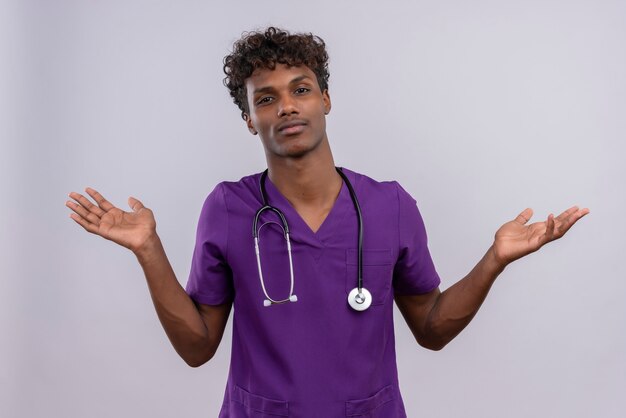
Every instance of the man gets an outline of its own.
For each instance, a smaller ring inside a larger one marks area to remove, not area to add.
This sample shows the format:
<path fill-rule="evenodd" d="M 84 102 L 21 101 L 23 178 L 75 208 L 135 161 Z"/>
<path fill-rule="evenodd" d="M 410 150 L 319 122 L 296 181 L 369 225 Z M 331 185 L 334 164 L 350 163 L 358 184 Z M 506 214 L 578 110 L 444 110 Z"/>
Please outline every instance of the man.
<path fill-rule="evenodd" d="M 590 211 L 574 207 L 543 222 L 527 225 L 533 211 L 528 208 L 498 230 L 493 244 L 471 272 L 443 293 L 428 250 L 424 225 L 414 200 L 395 182 L 379 182 L 346 169 L 336 169 L 326 133 L 325 118 L 332 108 L 328 88 L 327 56 L 323 40 L 310 34 L 293 34 L 270 27 L 266 31 L 247 34 L 235 44 L 233 53 L 224 59 L 225 82 L 250 132 L 262 140 L 268 165 L 267 174 L 248 175 L 237 182 L 221 182 L 206 199 L 200 218 L 192 266 L 186 291 L 179 285 L 156 233 L 153 213 L 137 199 L 128 198 L 132 212 L 122 212 L 93 189 L 85 189 L 97 204 L 74 192 L 67 204 L 75 213 L 70 216 L 87 230 L 133 250 L 143 268 L 158 316 L 174 348 L 189 365 L 196 367 L 210 360 L 218 348 L 232 305 L 234 309 L 231 366 L 220 417 L 275 416 L 318 417 L 360 416 L 406 417 L 397 377 L 392 309 L 394 300 L 420 346 L 439 351 L 471 321 L 495 280 L 509 263 L 564 235 L 575 222 Z"/>

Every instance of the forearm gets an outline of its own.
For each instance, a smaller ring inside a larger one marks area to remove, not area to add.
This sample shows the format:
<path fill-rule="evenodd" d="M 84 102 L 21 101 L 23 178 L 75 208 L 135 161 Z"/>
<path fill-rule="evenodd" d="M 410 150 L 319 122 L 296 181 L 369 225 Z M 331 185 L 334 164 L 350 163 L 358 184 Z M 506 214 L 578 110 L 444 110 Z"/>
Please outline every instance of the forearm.
<path fill-rule="evenodd" d="M 152 299 L 159 319 L 168 337 L 178 354 L 190 365 L 194 366 L 205 363 L 213 356 L 218 344 L 212 336 L 195 305 L 178 281 L 166 255 L 165 251 L 159 238 L 156 234 L 139 250 L 134 252 L 144 272 Z"/>
<path fill-rule="evenodd" d="M 426 320 L 424 338 L 426 345 L 439 349 L 443 347 L 459 334 L 469 323 L 476 314 L 486 297 L 491 287 L 500 273 L 504 270 L 504 266 L 496 260 L 492 246 L 486 253 L 469 274 L 439 295 Z"/>

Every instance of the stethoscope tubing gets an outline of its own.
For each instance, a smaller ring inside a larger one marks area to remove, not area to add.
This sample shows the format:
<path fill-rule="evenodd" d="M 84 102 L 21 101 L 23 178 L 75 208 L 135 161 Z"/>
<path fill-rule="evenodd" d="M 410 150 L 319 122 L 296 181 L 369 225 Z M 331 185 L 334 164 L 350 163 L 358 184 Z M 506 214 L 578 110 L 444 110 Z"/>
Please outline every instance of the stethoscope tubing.
<path fill-rule="evenodd" d="M 351 184 L 341 168 L 335 168 L 340 175 L 349 189 L 350 195 L 357 213 L 358 223 L 358 287 L 357 285 L 360 294 L 362 287 L 362 260 L 363 232 L 363 223 L 361 209 L 354 190 Z"/>
<path fill-rule="evenodd" d="M 257 263 L 262 289 L 266 298 L 264 304 L 266 306 L 288 302 L 293 302 L 297 301 L 297 296 L 293 294 L 294 284 L 294 277 L 293 264 L 288 223 L 282 211 L 268 204 L 268 199 L 265 184 L 266 178 L 268 174 L 268 168 L 262 174 L 260 180 L 260 189 L 263 202 L 263 206 L 256 212 L 253 223 L 253 233 Z M 275 300 L 270 297 L 266 289 L 264 282 L 260 258 L 259 237 L 259 231 L 258 224 L 261 214 L 266 211 L 272 211 L 280 218 L 284 235 L 287 245 L 289 259 L 290 273 L 290 293 L 288 298 L 280 300 Z M 363 288 L 362 269 L 363 262 L 362 258 L 363 250 L 363 222 L 361 209 L 355 192 L 351 183 L 343 172 L 342 168 L 336 167 L 337 172 L 342 178 L 348 189 L 357 214 L 358 226 L 358 237 L 357 241 L 358 253 L 358 287 L 352 291 L 355 292 L 355 301 L 363 298 L 363 292 L 371 298 L 368 291 Z M 366 309 L 370 302 L 362 308 L 356 309 L 359 310 Z"/>

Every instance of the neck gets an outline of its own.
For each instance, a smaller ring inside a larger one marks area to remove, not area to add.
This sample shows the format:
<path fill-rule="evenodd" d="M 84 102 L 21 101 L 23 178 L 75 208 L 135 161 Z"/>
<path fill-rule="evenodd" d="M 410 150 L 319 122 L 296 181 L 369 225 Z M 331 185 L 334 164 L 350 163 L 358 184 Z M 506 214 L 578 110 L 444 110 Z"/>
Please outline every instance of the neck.
<path fill-rule="evenodd" d="M 334 202 L 341 188 L 342 180 L 336 170 L 331 151 L 327 141 L 324 141 L 321 145 L 323 151 L 307 157 L 296 159 L 268 159 L 268 176 L 277 189 L 283 194 L 292 205 L 297 206 L 301 204 L 325 206 Z"/>

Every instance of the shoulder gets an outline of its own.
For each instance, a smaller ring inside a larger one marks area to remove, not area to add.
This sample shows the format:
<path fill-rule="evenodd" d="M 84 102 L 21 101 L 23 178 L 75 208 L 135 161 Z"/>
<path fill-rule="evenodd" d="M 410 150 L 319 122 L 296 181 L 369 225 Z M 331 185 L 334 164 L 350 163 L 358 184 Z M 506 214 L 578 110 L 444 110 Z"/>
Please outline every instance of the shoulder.
<path fill-rule="evenodd" d="M 256 191 L 259 187 L 259 180 L 262 173 L 254 173 L 256 174 L 247 175 L 236 181 L 222 181 L 215 186 L 215 190 L 218 190 L 222 193 L 228 193 L 239 194 L 245 192 Z"/>
<path fill-rule="evenodd" d="M 207 199 L 218 198 L 225 200 L 231 199 L 234 197 L 239 197 L 256 194 L 259 190 L 259 180 L 262 173 L 256 173 L 243 177 L 236 181 L 222 181 L 217 184 L 207 197 Z"/>
<path fill-rule="evenodd" d="M 363 174 L 344 168 L 343 171 L 352 183 L 355 190 L 355 193 L 370 197 L 372 196 L 376 196 L 393 200 L 397 200 L 408 194 L 400 185 L 396 180 L 388 180 L 380 181 Z"/>
<path fill-rule="evenodd" d="M 257 173 L 243 177 L 237 181 L 222 181 L 218 183 L 208 195 L 205 200 L 203 206 L 203 212 L 208 212 L 220 211 L 234 214 L 243 211 L 247 213 L 251 208 L 256 208 L 260 205 L 261 199 L 259 180 L 262 173 Z"/>

